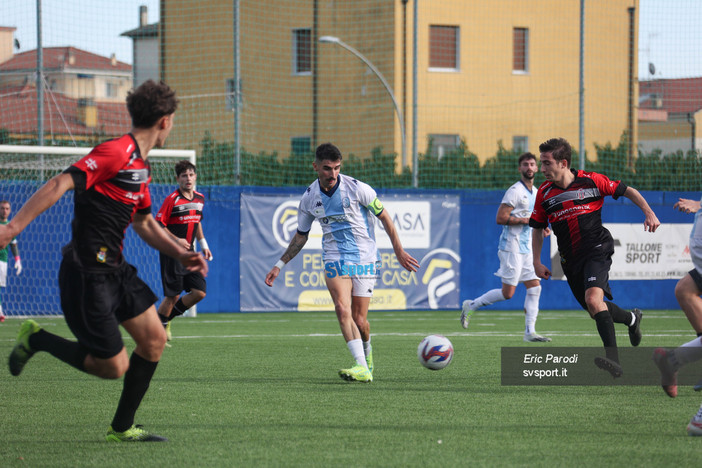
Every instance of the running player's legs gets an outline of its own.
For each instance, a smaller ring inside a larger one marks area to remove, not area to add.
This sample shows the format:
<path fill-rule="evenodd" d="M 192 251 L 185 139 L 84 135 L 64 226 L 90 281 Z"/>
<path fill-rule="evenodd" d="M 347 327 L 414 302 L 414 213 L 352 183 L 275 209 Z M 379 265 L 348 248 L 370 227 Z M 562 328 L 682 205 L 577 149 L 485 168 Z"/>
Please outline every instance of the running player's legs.
<path fill-rule="evenodd" d="M 122 340 L 118 321 L 114 312 L 120 300 L 120 284 L 116 273 L 100 274 L 83 272 L 68 261 L 63 260 L 59 272 L 59 282 L 62 308 L 66 322 L 80 345 L 88 350 L 84 362 L 85 371 L 102 378 L 112 379 L 121 377 L 128 368 L 128 357 Z"/>
<path fill-rule="evenodd" d="M 358 328 L 363 341 L 368 341 L 370 336 L 370 325 L 367 319 L 370 301 L 372 297 L 376 281 L 375 276 L 363 276 L 359 277 L 352 277 L 352 315 L 354 322 Z"/>
<path fill-rule="evenodd" d="M 610 255 L 598 256 L 587 259 L 584 263 L 583 269 L 585 294 L 585 302 L 588 310 L 593 317 L 598 313 L 604 310 L 607 310 L 607 306 L 604 301 L 605 295 L 610 301 L 613 298 L 608 281 L 609 271 L 612 263 Z"/>
<path fill-rule="evenodd" d="M 583 269 L 584 267 L 584 263 L 580 261 L 578 265 L 571 261 L 562 260 L 561 261 L 562 268 L 568 284 L 574 297 L 584 310 L 588 310 L 587 304 L 585 300 L 585 278 Z"/>
<path fill-rule="evenodd" d="M 677 282 L 675 289 L 675 295 L 677 300 L 691 325 L 697 334 L 702 333 L 702 299 L 700 296 L 702 293 L 702 245 L 692 240 L 689 243 L 690 255 L 695 268 Z"/>
<path fill-rule="evenodd" d="M 162 254 L 160 254 L 161 279 L 163 288 L 164 296 L 178 296 L 184 289 L 184 276 L 188 271 L 175 259 L 169 256 Z"/>
<path fill-rule="evenodd" d="M 501 278 L 502 284 L 502 294 L 505 300 L 511 299 L 515 294 L 517 285 L 519 284 L 522 270 L 522 260 L 519 255 L 512 252 L 499 250 L 498 253 L 498 257 L 500 261 L 500 266 L 495 275 Z"/>
<path fill-rule="evenodd" d="M 181 293 L 184 289 L 182 269 L 180 263 L 171 257 L 160 253 L 160 259 L 161 279 L 163 288 L 164 296 L 163 300 L 158 308 L 158 313 L 164 317 L 169 317 L 174 306 L 178 300 Z"/>
<path fill-rule="evenodd" d="M 347 276 L 336 276 L 332 278 L 325 276 L 326 284 L 332 298 L 334 304 L 337 317 L 343 337 L 347 342 L 354 339 L 360 339 L 360 333 L 356 325 L 353 320 L 351 307 L 352 297 L 352 280 Z"/>
<path fill-rule="evenodd" d="M 697 334 L 702 333 L 702 299 L 700 296 L 702 293 L 702 277 L 697 269 L 693 269 L 681 279 L 677 283 L 675 289 L 675 295 L 677 300 L 691 325 Z"/>
<path fill-rule="evenodd" d="M 146 360 L 155 362 L 160 360 L 166 341 L 166 333 L 157 315 L 155 306 L 151 305 L 147 310 L 140 314 L 121 323 L 136 343 L 134 351 Z"/>
<path fill-rule="evenodd" d="M 198 272 L 189 272 L 183 276 L 183 288 L 188 294 L 182 297 L 183 303 L 187 309 L 188 309 L 205 298 L 207 290 L 206 279 Z"/>

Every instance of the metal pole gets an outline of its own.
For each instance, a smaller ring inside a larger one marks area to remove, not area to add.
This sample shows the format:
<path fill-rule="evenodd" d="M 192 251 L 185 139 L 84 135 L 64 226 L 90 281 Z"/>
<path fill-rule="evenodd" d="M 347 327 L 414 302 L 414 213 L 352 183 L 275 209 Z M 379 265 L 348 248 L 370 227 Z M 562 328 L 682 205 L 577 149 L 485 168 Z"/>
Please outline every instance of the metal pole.
<path fill-rule="evenodd" d="M 240 186 L 241 182 L 240 127 L 240 104 L 241 100 L 240 91 L 241 91 L 240 80 L 240 17 L 239 0 L 234 0 L 234 9 L 233 13 L 234 19 L 234 92 L 233 100 L 235 133 L 235 184 Z"/>
<path fill-rule="evenodd" d="M 313 15 L 312 44 L 313 49 L 312 76 L 312 133 L 311 150 L 317 147 L 319 138 L 318 133 L 319 107 L 319 80 L 318 65 L 319 59 L 317 39 L 319 30 L 319 9 L 318 0 L 314 0 L 313 5 Z"/>
<path fill-rule="evenodd" d="M 41 0 L 37 0 L 36 3 L 37 25 L 37 44 L 36 79 L 37 101 L 37 143 L 40 147 L 44 145 L 44 110 L 43 103 L 44 99 L 43 86 L 43 58 L 42 35 L 42 7 Z"/>
<path fill-rule="evenodd" d="M 628 8 L 629 18 L 629 41 L 628 74 L 627 131 L 628 135 L 627 156 L 627 168 L 634 169 L 634 149 L 636 144 L 634 126 L 634 95 L 635 77 L 634 73 L 635 47 L 635 7 Z"/>
<path fill-rule="evenodd" d="M 584 47 L 584 34 L 585 20 L 584 16 L 585 12 L 585 0 L 580 0 L 580 60 L 579 83 L 579 149 L 580 169 L 585 170 L 584 129 Z"/>
<path fill-rule="evenodd" d="M 418 161 L 417 138 L 417 96 L 418 92 L 417 77 L 417 71 L 418 67 L 417 62 L 417 49 L 418 9 L 418 0 L 413 0 L 413 58 L 412 81 L 412 152 L 413 159 L 412 168 L 412 184 L 416 189 L 418 186 Z"/>
<path fill-rule="evenodd" d="M 339 38 L 331 36 L 323 36 L 319 38 L 319 42 L 336 44 L 350 52 L 362 61 L 371 69 L 381 82 L 390 96 L 394 106 L 400 126 L 402 145 L 402 158 L 405 159 L 406 151 L 406 143 L 405 124 L 401 111 L 391 88 L 382 74 L 368 59 L 355 49 L 342 41 Z"/>

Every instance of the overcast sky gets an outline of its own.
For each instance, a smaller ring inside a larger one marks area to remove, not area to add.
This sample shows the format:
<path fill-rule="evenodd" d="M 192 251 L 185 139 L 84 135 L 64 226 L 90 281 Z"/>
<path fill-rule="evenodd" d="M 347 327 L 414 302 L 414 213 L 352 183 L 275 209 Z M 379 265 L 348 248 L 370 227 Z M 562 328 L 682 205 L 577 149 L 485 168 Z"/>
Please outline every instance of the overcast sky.
<path fill-rule="evenodd" d="M 43 21 L 43 46 L 63 46 L 70 45 L 108 57 L 114 52 L 120 61 L 132 63 L 132 40 L 119 35 L 138 26 L 139 5 L 147 5 L 150 24 L 158 21 L 159 0 L 122 0 L 118 2 L 105 0 L 41 0 Z M 639 79 L 648 79 L 653 77 L 649 72 L 649 62 L 655 65 L 655 78 L 676 78 L 702 75 L 702 0 L 640 0 L 639 48 Z M 36 0 L 0 0 L 0 26 L 17 26 L 15 35 L 24 51 L 36 48 Z M 591 5 L 585 0 L 586 10 Z"/>

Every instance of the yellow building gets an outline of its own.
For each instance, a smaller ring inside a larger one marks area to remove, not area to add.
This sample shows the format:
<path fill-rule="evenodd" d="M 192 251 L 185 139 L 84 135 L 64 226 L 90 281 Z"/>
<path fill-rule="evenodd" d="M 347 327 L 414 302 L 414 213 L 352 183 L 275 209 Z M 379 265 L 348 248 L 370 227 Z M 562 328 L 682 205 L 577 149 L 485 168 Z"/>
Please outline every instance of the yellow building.
<path fill-rule="evenodd" d="M 283 158 L 295 152 L 304 153 L 323 141 L 334 141 L 344 153 L 368 158 L 373 148 L 381 147 L 384 153 L 396 153 L 398 165 L 402 164 L 402 133 L 393 99 L 404 119 L 406 134 L 406 163 L 411 165 L 413 110 L 416 106 L 417 151 L 424 154 L 433 140 L 432 152 L 439 156 L 462 142 L 483 161 L 495 155 L 500 141 L 506 149 L 538 151 L 538 143 L 555 136 L 563 137 L 579 148 L 580 1 L 553 0 L 417 0 L 417 102 L 413 104 L 413 2 L 366 0 L 350 2 L 324 2 L 317 0 L 213 0 L 205 4 L 198 0 L 164 1 L 161 8 L 162 77 L 178 90 L 182 105 L 169 146 L 197 148 L 206 133 L 219 142 L 235 143 L 235 112 L 239 112 L 240 147 L 250 153 L 276 153 Z M 636 134 L 637 71 L 637 0 L 588 0 L 585 7 L 584 78 L 584 144 L 590 158 L 595 158 L 594 144 L 618 143 L 624 132 Z M 240 100 L 234 98 L 235 62 L 239 60 Z M 318 42 L 323 35 L 338 38 L 339 42 Z M 355 49 L 370 65 L 342 45 Z M 238 28 L 233 10 L 239 5 Z M 380 81 L 383 76 L 391 92 Z"/>

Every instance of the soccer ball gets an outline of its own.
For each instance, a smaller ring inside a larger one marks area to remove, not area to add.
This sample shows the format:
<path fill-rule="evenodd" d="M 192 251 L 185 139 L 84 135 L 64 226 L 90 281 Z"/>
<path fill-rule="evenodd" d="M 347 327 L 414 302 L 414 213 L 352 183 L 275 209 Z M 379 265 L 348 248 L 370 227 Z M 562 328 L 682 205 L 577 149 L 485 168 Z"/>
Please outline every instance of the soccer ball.
<path fill-rule="evenodd" d="M 445 336 L 433 334 L 435 335 L 430 335 L 423 339 L 418 348 L 417 353 L 420 363 L 425 367 L 431 370 L 439 370 L 448 366 L 453 358 L 454 351 L 452 343 Z"/>

